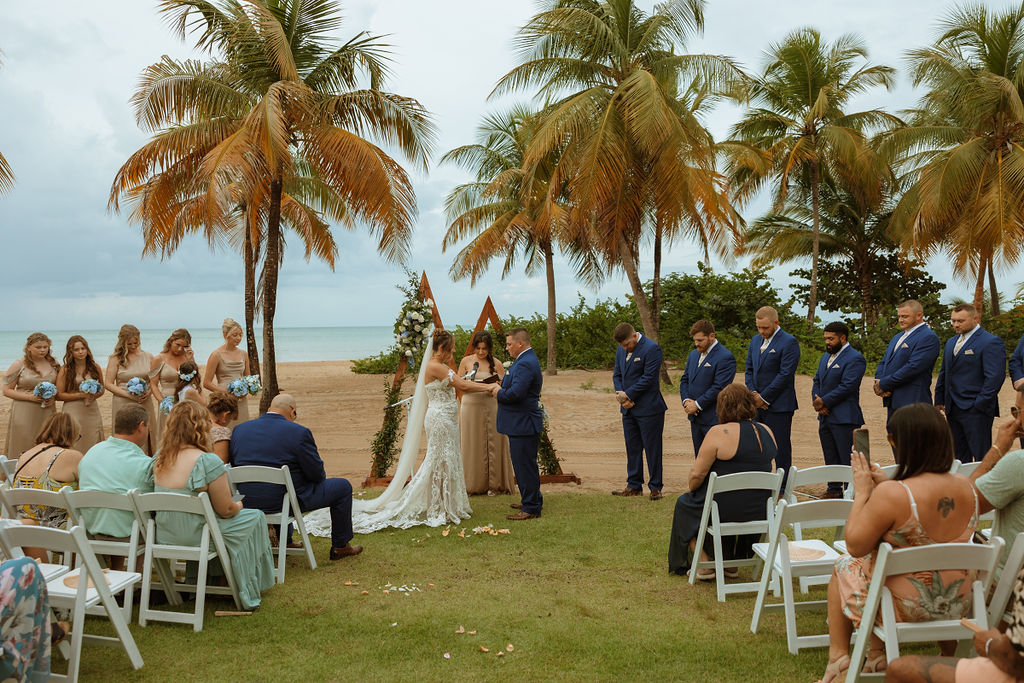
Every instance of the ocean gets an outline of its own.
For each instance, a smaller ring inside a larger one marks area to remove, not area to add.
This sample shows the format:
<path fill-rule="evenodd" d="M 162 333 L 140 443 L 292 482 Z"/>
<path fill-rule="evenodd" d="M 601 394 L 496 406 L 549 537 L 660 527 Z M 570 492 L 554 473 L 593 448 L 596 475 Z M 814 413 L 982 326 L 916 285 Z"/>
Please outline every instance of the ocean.
<path fill-rule="evenodd" d="M 374 355 L 390 347 L 394 343 L 393 326 L 368 326 L 364 327 L 335 327 L 275 328 L 275 339 L 277 362 L 352 360 Z M 79 334 L 86 338 L 98 363 L 104 368 L 116 342 L 117 329 L 104 330 L 40 330 L 49 336 L 53 342 L 52 353 L 59 362 L 63 361 L 67 339 L 72 335 Z M 5 371 L 11 362 L 22 357 L 26 338 L 33 331 L 0 331 L 0 371 Z M 203 366 L 212 351 L 223 343 L 221 329 L 190 329 L 193 350 L 198 363 Z M 142 348 L 154 355 L 162 351 L 164 343 L 172 330 L 142 329 L 141 334 Z M 257 328 L 256 333 L 262 359 L 262 330 Z"/>

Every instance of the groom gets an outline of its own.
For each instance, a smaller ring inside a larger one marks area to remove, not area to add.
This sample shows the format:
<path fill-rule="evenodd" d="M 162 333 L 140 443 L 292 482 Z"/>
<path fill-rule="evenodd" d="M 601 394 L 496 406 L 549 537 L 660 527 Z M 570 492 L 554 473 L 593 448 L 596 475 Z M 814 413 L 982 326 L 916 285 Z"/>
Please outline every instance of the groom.
<path fill-rule="evenodd" d="M 515 360 L 506 373 L 501 385 L 494 385 L 490 391 L 498 400 L 497 421 L 498 432 L 508 435 L 512 463 L 521 496 L 521 503 L 510 506 L 519 509 L 519 513 L 508 516 L 508 520 L 519 521 L 541 517 L 542 499 L 537 459 L 539 436 L 543 429 L 543 418 L 538 402 L 542 385 L 542 375 L 539 362 L 530 345 L 530 335 L 525 328 L 517 328 L 510 331 L 506 339 L 506 350 Z"/>

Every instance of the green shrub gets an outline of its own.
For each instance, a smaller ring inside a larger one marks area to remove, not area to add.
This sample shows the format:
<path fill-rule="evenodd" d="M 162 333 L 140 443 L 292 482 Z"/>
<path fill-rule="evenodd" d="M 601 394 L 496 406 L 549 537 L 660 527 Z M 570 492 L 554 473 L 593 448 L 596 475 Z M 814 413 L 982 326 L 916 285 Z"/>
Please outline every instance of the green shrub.
<path fill-rule="evenodd" d="M 356 374 L 394 374 L 397 370 L 400 357 L 399 352 L 393 346 L 391 349 L 379 353 L 373 356 L 353 361 L 352 371 Z"/>

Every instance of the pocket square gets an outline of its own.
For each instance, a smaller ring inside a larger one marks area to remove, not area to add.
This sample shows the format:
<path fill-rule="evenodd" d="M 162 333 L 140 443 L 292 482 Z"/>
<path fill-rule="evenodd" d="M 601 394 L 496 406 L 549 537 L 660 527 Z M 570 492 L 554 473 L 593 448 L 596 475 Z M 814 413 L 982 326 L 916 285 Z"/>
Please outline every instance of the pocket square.
<path fill-rule="evenodd" d="M 900 348 L 903 349 L 909 348 L 908 344 L 904 343 L 903 343 Z"/>
<path fill-rule="evenodd" d="M 965 355 L 974 355 L 974 353 L 973 349 L 968 349 L 964 351 Z"/>
<path fill-rule="evenodd" d="M 775 353 L 776 352 L 775 349 L 770 349 L 768 352 L 771 354 Z"/>
<path fill-rule="evenodd" d="M 633 360 L 633 362 L 639 362 L 642 360 L 638 357 L 635 357 Z"/>
<path fill-rule="evenodd" d="M 705 367 L 711 367 L 711 366 L 710 362 L 704 362 L 706 363 L 702 366 Z"/>

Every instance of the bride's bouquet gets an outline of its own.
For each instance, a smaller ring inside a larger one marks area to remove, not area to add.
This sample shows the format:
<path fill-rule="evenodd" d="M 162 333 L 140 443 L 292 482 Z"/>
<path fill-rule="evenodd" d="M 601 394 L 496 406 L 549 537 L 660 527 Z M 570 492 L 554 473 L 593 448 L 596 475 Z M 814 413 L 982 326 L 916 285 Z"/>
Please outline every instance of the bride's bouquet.
<path fill-rule="evenodd" d="M 125 390 L 130 394 L 134 396 L 142 396 L 148 390 L 148 384 L 146 380 L 140 377 L 133 377 L 125 384 Z"/>
<path fill-rule="evenodd" d="M 57 393 L 57 388 L 53 383 L 44 381 L 36 385 L 33 390 L 33 395 L 46 401 L 55 397 Z M 40 403 L 40 408 L 45 408 L 44 403 Z"/>
<path fill-rule="evenodd" d="M 89 378 L 80 383 L 79 388 L 82 393 L 95 396 L 101 393 L 102 387 L 101 383 L 97 380 L 92 378 Z"/>

